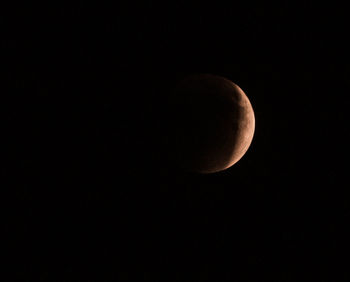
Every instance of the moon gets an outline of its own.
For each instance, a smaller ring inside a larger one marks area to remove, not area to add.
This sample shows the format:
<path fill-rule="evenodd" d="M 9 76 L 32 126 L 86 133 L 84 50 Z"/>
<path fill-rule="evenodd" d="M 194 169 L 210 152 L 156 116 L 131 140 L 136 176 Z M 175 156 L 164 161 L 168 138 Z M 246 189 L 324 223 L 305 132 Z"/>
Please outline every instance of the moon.
<path fill-rule="evenodd" d="M 220 76 L 209 74 L 198 74 L 189 76 L 177 83 L 171 96 L 171 146 L 171 152 L 172 159 L 181 167 L 187 170 L 199 173 L 215 173 L 229 168 L 240 160 L 247 151 L 251 144 L 255 129 L 255 118 L 252 106 L 247 96 L 240 87 L 228 79 Z"/>

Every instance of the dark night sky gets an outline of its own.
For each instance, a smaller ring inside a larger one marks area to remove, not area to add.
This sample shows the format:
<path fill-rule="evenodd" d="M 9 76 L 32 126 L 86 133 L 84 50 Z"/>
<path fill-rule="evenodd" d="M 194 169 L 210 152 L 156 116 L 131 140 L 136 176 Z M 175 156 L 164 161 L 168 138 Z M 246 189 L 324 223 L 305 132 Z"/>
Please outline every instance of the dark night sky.
<path fill-rule="evenodd" d="M 6 30 L 1 36 L 1 72 L 2 162 L 1 178 L 5 188 L 2 198 L 6 205 L 4 232 L 9 238 L 6 242 L 6 267 L 12 276 L 11 281 L 349 281 L 349 237 L 350 195 L 345 175 L 345 159 L 347 127 L 345 119 L 349 89 L 349 67 L 346 41 L 344 8 L 323 6 L 306 1 L 300 6 L 284 0 L 277 4 L 209 4 L 180 1 L 172 5 L 146 1 L 142 4 L 89 4 L 80 0 L 74 4 L 31 5 L 2 9 L 1 25 Z M 241 161 L 229 169 L 213 175 L 200 175 L 182 172 L 164 159 L 165 152 L 170 149 L 163 142 L 168 123 L 168 95 L 178 80 L 191 73 L 209 73 L 225 76 L 239 85 L 249 97 L 256 114 L 256 130 L 252 145 Z"/>

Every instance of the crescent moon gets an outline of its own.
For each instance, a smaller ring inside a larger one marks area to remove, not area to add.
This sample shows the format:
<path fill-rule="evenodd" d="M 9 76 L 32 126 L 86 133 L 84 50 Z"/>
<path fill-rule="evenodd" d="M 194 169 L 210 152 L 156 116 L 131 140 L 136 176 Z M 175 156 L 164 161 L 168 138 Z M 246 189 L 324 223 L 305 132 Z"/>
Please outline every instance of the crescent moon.
<path fill-rule="evenodd" d="M 247 96 L 240 87 L 228 79 L 220 76 L 204 74 L 190 76 L 181 81 L 176 87 L 172 97 L 173 101 L 173 134 L 172 138 L 173 144 L 171 147 L 173 158 L 179 165 L 187 170 L 202 173 L 213 173 L 227 169 L 235 164 L 244 156 L 251 144 L 253 139 L 255 128 L 255 117 L 253 108 Z"/>
<path fill-rule="evenodd" d="M 255 117 L 253 109 L 251 104 L 247 96 L 239 86 L 231 82 L 232 87 L 239 98 L 237 100 L 237 105 L 240 109 L 240 115 L 238 124 L 237 128 L 236 137 L 237 138 L 235 144 L 231 153 L 231 158 L 228 164 L 224 169 L 226 169 L 230 167 L 239 161 L 244 155 L 247 151 L 251 144 L 253 139 L 255 128 Z"/>

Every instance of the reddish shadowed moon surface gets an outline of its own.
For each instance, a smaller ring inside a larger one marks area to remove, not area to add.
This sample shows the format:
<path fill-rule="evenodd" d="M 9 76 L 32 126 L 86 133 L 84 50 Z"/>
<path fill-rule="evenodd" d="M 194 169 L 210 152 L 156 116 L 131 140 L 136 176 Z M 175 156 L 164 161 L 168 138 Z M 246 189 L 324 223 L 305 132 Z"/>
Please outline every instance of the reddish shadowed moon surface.
<path fill-rule="evenodd" d="M 172 159 L 181 167 L 187 170 L 200 173 L 212 173 L 224 170 L 230 167 L 239 161 L 247 151 L 252 141 L 255 128 L 255 120 L 253 108 L 248 98 L 241 88 L 231 81 L 223 77 L 209 74 L 201 74 L 197 75 L 192 75 L 179 82 L 171 96 L 172 112 L 171 110 L 172 122 L 171 127 Z"/>

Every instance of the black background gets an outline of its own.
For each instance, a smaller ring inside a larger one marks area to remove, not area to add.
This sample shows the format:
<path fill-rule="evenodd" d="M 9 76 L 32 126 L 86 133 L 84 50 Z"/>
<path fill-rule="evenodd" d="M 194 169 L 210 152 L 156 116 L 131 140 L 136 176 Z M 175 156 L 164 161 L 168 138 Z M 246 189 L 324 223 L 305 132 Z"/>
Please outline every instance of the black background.
<path fill-rule="evenodd" d="M 306 1 L 300 6 L 284 0 L 275 5 L 231 2 L 224 4 L 179 1 L 175 4 L 151 2 L 120 4 L 90 4 L 80 1 L 73 4 L 28 4 L 2 8 L 1 103 L 2 174 L 5 223 L 3 228 L 6 239 L 6 268 L 12 281 L 349 281 L 349 212 L 350 196 L 345 178 L 345 154 L 347 126 L 345 119 L 347 106 L 349 66 L 346 56 L 345 7 L 324 6 Z M 210 73 L 224 76 L 238 84 L 249 97 L 256 115 L 256 129 L 252 145 L 242 160 L 228 170 L 209 175 L 192 174 L 179 170 L 164 157 L 171 148 L 163 141 L 169 120 L 167 96 L 178 80 L 192 73 Z"/>

